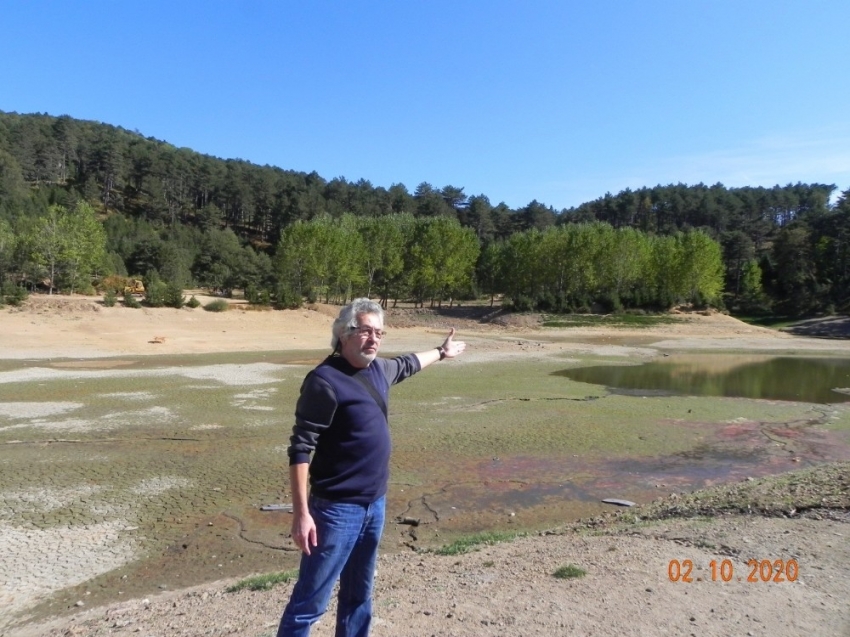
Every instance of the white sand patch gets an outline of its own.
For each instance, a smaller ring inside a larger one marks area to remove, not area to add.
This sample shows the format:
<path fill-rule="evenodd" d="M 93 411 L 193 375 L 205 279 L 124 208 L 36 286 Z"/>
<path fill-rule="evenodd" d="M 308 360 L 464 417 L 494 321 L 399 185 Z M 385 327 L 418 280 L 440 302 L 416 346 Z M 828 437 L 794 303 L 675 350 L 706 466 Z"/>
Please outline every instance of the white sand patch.
<path fill-rule="evenodd" d="M 217 424 L 201 424 L 203 425 L 198 425 L 190 427 L 189 431 L 196 431 L 213 430 L 222 429 L 224 426 Z"/>
<path fill-rule="evenodd" d="M 16 382 L 31 382 L 45 380 L 51 380 L 64 377 L 77 377 L 76 375 L 72 376 L 65 376 L 69 374 L 78 374 L 78 373 L 39 367 L 35 367 L 3 372 L 0 372 L 0 384 Z"/>
<path fill-rule="evenodd" d="M 604 345 L 606 346 L 580 347 L 575 348 L 572 350 L 597 356 L 616 357 L 632 358 L 649 357 L 654 357 L 658 355 L 654 349 L 613 345 Z"/>
<path fill-rule="evenodd" d="M 52 420 L 34 419 L 27 423 L 18 424 L 0 428 L 0 430 L 7 431 L 15 429 L 33 428 L 56 432 L 78 432 L 107 431 L 129 426 L 143 426 L 174 421 L 177 417 L 170 409 L 160 406 L 154 406 L 146 409 L 107 413 L 94 420 L 75 418 L 70 418 L 62 420 Z"/>
<path fill-rule="evenodd" d="M 0 523 L 0 578 L 0 606 L 3 610 L 0 620 L 0 630 L 17 613 L 58 590 L 78 584 L 130 562 L 135 556 L 135 542 L 123 532 L 128 526 L 125 521 L 114 520 L 85 526 L 62 527 L 40 530 L 27 529 Z"/>
<path fill-rule="evenodd" d="M 229 364 L 184 368 L 178 368 L 181 376 L 198 380 L 214 380 L 223 384 L 233 386 L 244 386 L 266 384 L 280 382 L 274 374 L 290 366 L 267 363 L 254 363 L 245 365 Z"/>
<path fill-rule="evenodd" d="M 140 482 L 129 490 L 133 493 L 142 496 L 154 496 L 159 495 L 171 489 L 176 489 L 189 487 L 192 483 L 189 479 L 178 476 L 158 476 Z"/>
<path fill-rule="evenodd" d="M 157 424 L 174 421 L 177 417 L 169 408 L 161 406 L 153 406 L 149 408 L 141 410 L 133 410 L 118 412 L 114 412 L 101 416 L 93 427 L 95 429 L 112 429 L 119 428 L 126 425 L 133 426 Z"/>
<path fill-rule="evenodd" d="M 157 369 L 133 370 L 116 369 L 108 370 L 58 369 L 36 367 L 4 372 L 0 372 L 0 384 L 54 380 L 65 380 L 117 378 L 148 378 L 174 376 L 180 376 L 196 380 L 212 380 L 228 386 L 248 386 L 275 383 L 281 380 L 275 375 L 281 370 L 292 366 L 267 363 L 253 363 L 251 364 L 227 364 L 190 367 L 172 367 Z"/>
<path fill-rule="evenodd" d="M 278 424 L 277 420 L 265 419 L 255 419 L 253 420 L 247 420 L 239 424 L 239 426 L 244 429 L 257 428 L 269 426 L 277 426 Z"/>
<path fill-rule="evenodd" d="M 29 422 L 2 428 L 5 431 L 16 429 L 36 428 L 51 431 L 89 431 L 96 428 L 90 420 L 74 418 L 53 421 L 36 419 Z"/>
<path fill-rule="evenodd" d="M 694 350 L 701 349 L 715 351 L 729 350 L 768 351 L 795 351 L 822 352 L 835 353 L 845 351 L 848 343 L 830 339 L 820 339 L 795 337 L 779 332 L 774 332 L 771 338 L 745 337 L 718 337 L 694 336 L 689 338 L 667 339 L 652 343 L 652 347 L 664 349 L 685 349 Z M 793 338 L 793 342 L 789 342 L 788 338 Z"/>
<path fill-rule="evenodd" d="M 67 402 L 0 402 L 0 416 L 3 416 L 14 419 L 31 418 L 41 418 L 65 413 L 82 407 L 83 403 Z"/>
<path fill-rule="evenodd" d="M 83 498 L 88 497 L 102 490 L 101 486 L 82 485 L 78 486 L 59 489 L 55 488 L 34 488 L 23 490 L 0 492 L 0 501 L 4 502 L 0 510 L 0 519 L 6 518 L 11 519 L 25 512 L 45 513 L 57 509 L 67 507 Z"/>
<path fill-rule="evenodd" d="M 262 388 L 234 395 L 234 398 L 248 400 L 255 400 L 269 398 L 278 391 L 277 388 Z"/>
<path fill-rule="evenodd" d="M 242 408 L 247 410 L 262 411 L 273 411 L 275 407 L 269 406 L 259 405 L 256 401 L 267 399 L 277 392 L 277 388 L 264 388 L 254 390 L 250 392 L 237 394 L 233 398 L 231 405 L 238 408 Z"/>
<path fill-rule="evenodd" d="M 139 391 L 135 392 L 116 392 L 100 394 L 101 397 L 106 398 L 111 398 L 127 400 L 145 400 L 152 399 L 156 396 L 152 392 L 146 391 Z"/>

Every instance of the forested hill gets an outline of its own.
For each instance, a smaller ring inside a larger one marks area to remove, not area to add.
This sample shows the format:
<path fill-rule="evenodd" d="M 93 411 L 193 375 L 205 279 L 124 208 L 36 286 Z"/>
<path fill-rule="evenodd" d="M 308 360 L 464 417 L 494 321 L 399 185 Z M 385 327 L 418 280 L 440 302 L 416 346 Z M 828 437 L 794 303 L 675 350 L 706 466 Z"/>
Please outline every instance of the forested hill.
<path fill-rule="evenodd" d="M 318 223 L 341 230 L 345 218 L 365 220 L 357 229 L 364 241 L 371 235 L 364 229 L 370 220 L 383 219 L 402 233 L 407 253 L 432 219 L 465 230 L 477 242 L 473 271 L 448 281 L 427 274 L 389 275 L 378 263 L 337 280 L 335 295 L 370 291 L 372 285 L 382 285 L 387 294 L 433 299 L 464 296 L 483 290 L 526 297 L 527 303 L 574 310 L 604 297 L 613 303 L 640 306 L 656 292 L 637 291 L 634 275 L 606 283 L 604 272 L 577 291 L 558 273 L 528 272 L 527 283 L 505 280 L 512 267 L 504 263 L 523 237 L 537 247 L 520 258 L 548 259 L 538 238 L 574 224 L 604 222 L 615 229 L 614 238 L 631 228 L 644 240 L 697 229 L 722 247 L 722 295 L 711 301 L 735 306 L 745 296 L 749 305 L 798 313 L 844 306 L 848 299 L 849 190 L 830 208 L 833 185 L 801 184 L 763 188 L 669 185 L 610 194 L 572 209 L 558 211 L 535 200 L 520 209 L 492 203 L 486 194 L 467 195 L 462 187 L 419 184 L 412 193 L 402 183 L 380 188 L 365 180 L 355 182 L 231 159 L 214 158 L 114 126 L 71 118 L 0 112 L 0 278 L 34 285 L 44 260 L 25 239 L 32 234 L 35 222 L 87 203 L 105 230 L 105 258 L 90 268 L 95 275 L 113 272 L 145 275 L 154 272 L 181 285 L 200 284 L 224 289 L 251 286 L 280 291 L 281 285 L 308 294 L 329 294 L 334 273 L 287 262 L 279 251 L 291 229 Z M 687 300 L 656 295 L 652 304 Z M 68 278 L 68 267 L 58 264 L 57 276 Z M 301 278 L 296 285 L 290 280 L 296 270 Z"/>
<path fill-rule="evenodd" d="M 377 188 L 365 179 L 349 183 L 343 176 L 327 180 L 314 172 L 308 173 L 255 164 L 239 159 L 219 159 L 111 125 L 74 119 L 68 116 L 26 115 L 0 112 L 0 169 L 4 182 L 0 195 L 7 217 L 10 212 L 9 197 L 24 185 L 39 187 L 44 194 L 41 199 L 67 200 L 59 190 L 100 205 L 105 209 L 156 224 L 186 223 L 203 228 L 227 227 L 261 245 L 275 245 L 283 228 L 298 220 L 308 220 L 323 214 L 339 217 L 345 212 L 360 216 L 380 216 L 404 211 L 423 216 L 456 215 L 471 203 L 462 188 L 446 187 L 438 189 L 423 181 L 412 195 L 403 184 Z M 512 232 L 505 219 L 510 210 L 502 204 L 493 211 L 493 222 L 481 230 L 489 236 Z M 550 216 L 553 221 L 556 213 L 548 208 Z"/>

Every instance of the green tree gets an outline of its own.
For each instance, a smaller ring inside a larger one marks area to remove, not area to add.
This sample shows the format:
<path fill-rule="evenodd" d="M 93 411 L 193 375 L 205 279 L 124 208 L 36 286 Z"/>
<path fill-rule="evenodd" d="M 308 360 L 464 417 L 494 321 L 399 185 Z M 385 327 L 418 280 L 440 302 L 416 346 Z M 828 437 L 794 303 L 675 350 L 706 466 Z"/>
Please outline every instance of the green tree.
<path fill-rule="evenodd" d="M 488 198 L 484 195 L 469 197 L 468 204 L 469 204 L 464 214 L 465 224 L 473 228 L 479 241 L 486 241 L 493 238 L 495 230 L 495 225 L 492 218 L 493 208 Z"/>
<path fill-rule="evenodd" d="M 634 292 L 640 285 L 647 273 L 650 256 L 649 244 L 644 234 L 630 227 L 626 226 L 615 230 L 607 247 L 603 258 L 607 265 L 603 284 L 606 296 L 618 309 L 624 297 L 630 299 L 634 296 Z"/>
<path fill-rule="evenodd" d="M 293 296 L 300 299 L 307 295 L 317 267 L 316 263 L 318 259 L 316 252 L 317 247 L 313 239 L 315 225 L 299 220 L 284 229 L 275 254 L 274 265 L 274 270 L 278 280 L 279 298 L 284 291 L 287 298 L 287 305 L 291 305 Z"/>
<path fill-rule="evenodd" d="M 742 279 L 746 265 L 752 261 L 755 255 L 754 244 L 747 234 L 739 230 L 735 230 L 725 233 L 721 238 L 727 272 L 727 287 L 735 299 L 742 293 Z"/>
<path fill-rule="evenodd" d="M 46 215 L 36 220 L 27 238 L 32 260 L 45 271 L 51 295 L 60 280 L 72 293 L 82 285 L 89 285 L 91 277 L 106 259 L 106 236 L 102 226 L 95 216 L 93 209 L 86 202 L 81 202 L 72 210 L 68 210 L 61 206 L 50 206 Z"/>
<path fill-rule="evenodd" d="M 72 294 L 81 287 L 90 287 L 92 278 L 103 266 L 107 262 L 106 241 L 106 234 L 101 223 L 97 220 L 94 210 L 85 202 L 79 202 L 74 209 L 65 216 L 65 220 L 67 231 L 66 244 L 63 257 L 65 268 L 65 280 Z"/>
<path fill-rule="evenodd" d="M 54 205 L 49 208 L 46 215 L 36 220 L 26 240 L 30 250 L 30 255 L 33 262 L 46 273 L 49 294 L 53 294 L 57 277 L 62 264 L 62 259 L 66 249 L 66 210 L 60 206 Z"/>
<path fill-rule="evenodd" d="M 762 282 L 762 271 L 756 260 L 752 259 L 744 264 L 742 268 L 741 285 L 741 292 L 740 296 L 746 309 L 764 309 L 765 299 Z"/>
<path fill-rule="evenodd" d="M 423 305 L 425 298 L 430 297 L 432 305 L 436 302 L 441 304 L 442 300 L 448 298 L 453 302 L 454 295 L 470 284 L 479 250 L 477 239 L 471 229 L 461 227 L 457 220 L 447 217 L 436 217 L 427 219 L 418 219 L 415 225 L 412 244 L 409 248 L 406 268 L 411 287 L 418 302 Z"/>
<path fill-rule="evenodd" d="M 651 267 L 653 286 L 653 303 L 664 309 L 669 309 L 683 300 L 682 280 L 680 270 L 682 259 L 681 251 L 682 247 L 675 237 L 667 236 L 654 236 L 651 240 Z"/>
<path fill-rule="evenodd" d="M 715 303 L 719 301 L 724 279 L 724 269 L 720 244 L 703 232 L 699 231 L 692 231 L 676 237 L 682 244 L 680 274 L 686 300 L 696 304 Z"/>
<path fill-rule="evenodd" d="M 771 253 L 775 279 L 774 285 L 780 297 L 779 305 L 782 311 L 792 315 L 806 314 L 815 307 L 818 288 L 818 279 L 816 274 L 811 241 L 811 233 L 809 228 L 803 225 L 796 224 L 780 231 L 771 249 Z"/>
<path fill-rule="evenodd" d="M 350 298 L 354 298 L 353 289 L 362 285 L 365 280 L 365 268 L 367 260 L 367 249 L 362 236 L 359 232 L 357 217 L 346 214 L 332 224 L 328 233 L 329 243 L 326 254 L 329 258 L 329 283 L 336 296 L 343 304 Z"/>
<path fill-rule="evenodd" d="M 10 223 L 4 219 L 0 218 L 0 287 L 5 282 L 8 275 L 13 266 L 15 253 L 18 245 L 18 238 L 14 232 Z"/>
<path fill-rule="evenodd" d="M 413 217 L 409 214 L 395 214 L 377 218 L 360 218 L 358 226 L 364 248 L 363 266 L 366 280 L 365 296 L 370 297 L 374 287 L 382 291 L 381 303 L 386 308 L 388 301 L 387 295 L 391 286 L 403 271 L 406 246 L 406 238 L 405 227 L 413 223 Z"/>
<path fill-rule="evenodd" d="M 170 282 L 166 285 L 163 297 L 163 304 L 168 307 L 179 309 L 183 307 L 186 301 L 182 288 L 177 282 Z"/>
<path fill-rule="evenodd" d="M 496 295 L 503 293 L 504 291 L 502 283 L 503 279 L 503 269 L 502 252 L 498 243 L 488 243 L 481 252 L 479 258 L 476 268 L 476 277 L 482 291 L 490 296 L 490 307 L 494 305 Z"/>
<path fill-rule="evenodd" d="M 545 261 L 541 258 L 543 236 L 537 229 L 513 234 L 500 244 L 503 279 L 503 288 L 509 302 L 518 309 L 531 309 L 535 299 L 540 296 L 545 275 Z"/>
<path fill-rule="evenodd" d="M 158 273 L 155 270 L 148 273 L 144 278 L 145 294 L 145 301 L 148 306 L 153 307 L 162 307 L 166 305 L 166 299 L 168 284 L 161 279 Z"/>

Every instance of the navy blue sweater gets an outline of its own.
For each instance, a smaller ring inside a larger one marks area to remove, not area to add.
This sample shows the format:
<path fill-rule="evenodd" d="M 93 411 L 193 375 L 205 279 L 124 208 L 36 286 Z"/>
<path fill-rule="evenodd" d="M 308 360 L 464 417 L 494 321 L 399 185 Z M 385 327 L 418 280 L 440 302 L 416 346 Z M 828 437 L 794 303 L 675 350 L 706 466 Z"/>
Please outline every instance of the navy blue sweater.
<path fill-rule="evenodd" d="M 372 395 L 353 375 L 358 374 L 371 383 L 388 405 L 390 386 L 403 380 L 421 369 L 416 355 L 409 354 L 392 359 L 376 358 L 366 369 L 356 369 L 340 356 L 331 356 L 308 374 L 303 383 L 295 414 L 295 421 L 288 451 L 290 465 L 309 462 L 311 493 L 333 501 L 368 504 L 385 495 L 387 488 L 391 442 L 388 424 L 383 412 Z"/>

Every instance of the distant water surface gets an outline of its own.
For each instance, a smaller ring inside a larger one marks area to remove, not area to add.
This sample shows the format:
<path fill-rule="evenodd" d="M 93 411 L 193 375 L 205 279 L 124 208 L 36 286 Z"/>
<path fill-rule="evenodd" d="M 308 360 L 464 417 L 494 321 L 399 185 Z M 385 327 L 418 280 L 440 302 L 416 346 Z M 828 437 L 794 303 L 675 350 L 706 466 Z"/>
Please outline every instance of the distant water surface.
<path fill-rule="evenodd" d="M 720 396 L 807 402 L 828 404 L 850 401 L 850 360 L 834 358 L 778 357 L 774 358 L 718 354 L 675 357 L 642 365 L 628 366 L 605 365 L 562 370 L 555 373 L 579 382 L 606 386 L 616 393 L 639 395 L 670 394 L 700 396 Z"/>

